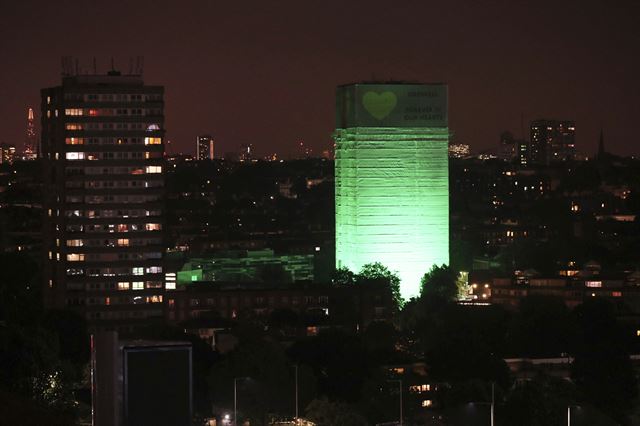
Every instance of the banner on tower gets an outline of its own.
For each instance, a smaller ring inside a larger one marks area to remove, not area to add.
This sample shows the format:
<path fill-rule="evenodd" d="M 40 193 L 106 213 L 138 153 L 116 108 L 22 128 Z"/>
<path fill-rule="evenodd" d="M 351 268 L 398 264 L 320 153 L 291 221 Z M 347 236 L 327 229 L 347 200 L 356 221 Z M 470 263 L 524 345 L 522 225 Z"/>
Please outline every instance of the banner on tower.
<path fill-rule="evenodd" d="M 443 84 L 377 84 L 362 83 L 337 87 L 336 106 L 336 128 L 367 127 L 448 127 L 447 85 Z"/>

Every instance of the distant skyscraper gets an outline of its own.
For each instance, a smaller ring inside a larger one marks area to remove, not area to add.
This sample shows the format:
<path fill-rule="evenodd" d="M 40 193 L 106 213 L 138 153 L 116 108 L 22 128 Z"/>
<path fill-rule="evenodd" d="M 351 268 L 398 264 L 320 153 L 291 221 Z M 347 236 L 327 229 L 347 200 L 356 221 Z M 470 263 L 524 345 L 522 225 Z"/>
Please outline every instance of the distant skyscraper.
<path fill-rule="evenodd" d="M 73 308 L 85 315 L 92 329 L 117 329 L 124 331 L 162 316 L 164 235 L 163 202 L 164 187 L 163 164 L 164 143 L 163 86 L 145 86 L 140 75 L 123 75 L 113 71 L 106 75 L 66 75 L 60 86 L 42 90 L 42 155 L 45 161 L 44 280 L 45 305 L 50 308 Z"/>
<path fill-rule="evenodd" d="M 215 158 L 214 153 L 215 155 L 214 146 L 214 141 L 210 135 L 202 135 L 197 137 L 196 141 L 197 145 L 197 160 L 210 160 Z"/>
<path fill-rule="evenodd" d="M 421 277 L 435 264 L 449 264 L 449 211 L 447 86 L 440 84 L 365 84 L 341 85 L 337 90 L 335 177 L 336 240 L 336 265 L 357 272 L 365 264 L 379 262 L 398 274 L 401 280 L 401 292 L 404 298 L 419 295 Z"/>
<path fill-rule="evenodd" d="M 27 124 L 25 144 L 23 149 L 22 156 L 25 160 L 32 160 L 38 157 L 38 148 L 37 144 L 35 124 L 33 108 L 29 108 L 28 111 Z"/>
<path fill-rule="evenodd" d="M 532 163 L 537 164 L 548 164 L 552 162 L 571 160 L 575 158 L 575 123 L 571 121 L 545 120 L 541 119 L 531 123 L 530 134 L 530 158 Z"/>

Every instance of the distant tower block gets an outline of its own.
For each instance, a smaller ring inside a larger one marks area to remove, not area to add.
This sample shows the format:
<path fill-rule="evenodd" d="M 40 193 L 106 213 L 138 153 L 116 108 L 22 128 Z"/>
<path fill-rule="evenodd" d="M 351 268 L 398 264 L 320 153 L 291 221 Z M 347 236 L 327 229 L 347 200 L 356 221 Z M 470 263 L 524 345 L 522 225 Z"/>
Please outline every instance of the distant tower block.
<path fill-rule="evenodd" d="M 401 280 L 401 295 L 406 298 L 419 294 L 421 277 L 435 264 L 449 264 L 449 210 L 447 86 L 442 84 L 375 84 L 363 83 L 338 87 L 335 143 L 336 265 L 356 272 L 367 263 L 380 262 L 391 270 L 397 272 Z"/>
<path fill-rule="evenodd" d="M 213 138 L 209 135 L 202 135 L 197 137 L 196 141 L 197 151 L 197 160 L 211 160 L 215 159 L 214 142 Z"/>

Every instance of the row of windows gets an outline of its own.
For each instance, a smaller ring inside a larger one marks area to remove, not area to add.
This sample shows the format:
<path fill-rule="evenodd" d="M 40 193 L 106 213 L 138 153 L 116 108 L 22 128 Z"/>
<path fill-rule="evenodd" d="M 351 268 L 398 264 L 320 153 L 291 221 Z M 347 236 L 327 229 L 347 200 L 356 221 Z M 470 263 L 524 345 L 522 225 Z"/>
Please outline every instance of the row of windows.
<path fill-rule="evenodd" d="M 113 296 L 101 297 L 90 297 L 86 299 L 86 305 L 118 305 L 139 304 L 158 303 L 162 303 L 163 297 L 162 295 L 152 295 L 150 296 L 134 296 L 130 297 L 126 296 L 111 297 Z"/>
<path fill-rule="evenodd" d="M 95 204 L 118 203 L 137 203 L 156 202 L 161 201 L 162 197 L 159 195 L 150 194 L 148 195 L 93 195 L 85 196 L 84 202 L 88 204 Z"/>
<path fill-rule="evenodd" d="M 92 277 L 105 277 L 128 276 L 134 275 L 137 276 L 147 274 L 157 274 L 162 273 L 162 266 L 150 266 L 148 267 L 121 267 L 89 268 L 85 269 L 80 267 L 70 268 L 66 269 L 66 275 L 71 276 L 78 276 L 85 275 Z"/>
<path fill-rule="evenodd" d="M 70 93 L 64 93 L 64 100 L 91 101 L 95 102 L 99 101 L 108 102 L 124 102 L 161 101 L 163 96 L 160 94 L 137 94 L 118 93 L 96 94 Z M 47 104 L 51 104 L 51 97 L 47 96 Z"/>
<path fill-rule="evenodd" d="M 163 110 L 155 108 L 150 109 L 136 108 L 114 108 L 116 109 L 108 108 L 66 108 L 64 112 L 66 116 L 88 116 L 92 117 L 113 116 L 122 116 L 131 115 L 135 116 L 150 115 L 161 115 Z"/>
<path fill-rule="evenodd" d="M 65 129 L 68 130 L 78 131 L 89 130 L 136 130 L 157 131 L 162 129 L 158 123 L 125 123 L 117 122 L 119 123 L 111 122 L 75 122 L 73 123 L 65 123 Z"/>
<path fill-rule="evenodd" d="M 124 137 L 93 137 L 89 138 L 81 137 L 68 137 L 64 139 L 66 145 L 120 145 L 141 144 L 145 143 L 146 145 L 153 144 L 161 144 L 161 138 Z M 140 126 L 143 126 L 139 123 Z"/>
<path fill-rule="evenodd" d="M 161 215 L 161 210 L 124 209 L 106 209 L 104 210 L 69 210 L 65 211 L 65 215 L 69 217 L 84 217 L 93 219 L 118 217 L 119 218 L 153 217 L 157 217 Z M 82 196 L 79 200 L 74 196 L 67 196 L 67 202 L 82 202 Z"/>
<path fill-rule="evenodd" d="M 85 232 L 101 232 L 116 233 L 114 232 L 123 233 L 129 232 L 148 231 L 158 231 L 162 229 L 162 225 L 158 223 L 148 223 L 144 224 L 91 224 L 85 226 Z"/>
<path fill-rule="evenodd" d="M 122 166 L 118 167 L 65 167 L 65 175 L 70 176 L 97 175 L 126 175 L 130 174 L 135 175 L 144 174 L 146 170 L 144 167 L 134 166 Z M 159 152 L 139 152 L 129 154 L 140 154 L 144 159 L 155 158 L 159 158 L 162 154 Z M 157 169 L 149 169 L 154 170 L 153 173 L 162 173 Z M 160 165 L 155 167 L 161 167 Z"/>
<path fill-rule="evenodd" d="M 154 196 L 156 199 L 146 199 L 150 196 L 126 196 L 122 195 L 118 196 L 111 196 L 107 199 L 103 196 L 95 196 L 93 195 L 84 197 L 80 195 L 67 195 L 65 198 L 65 202 L 70 203 L 82 203 L 97 204 L 113 202 L 142 203 L 149 201 L 155 201 L 160 200 L 160 196 Z M 146 216 L 159 216 L 161 212 L 157 211 L 153 211 Z M 87 217 L 93 218 L 95 216 L 87 214 Z M 96 210 L 90 210 L 87 212 L 94 211 L 98 212 Z M 102 211 L 108 211 L 107 209 Z M 98 214 L 96 217 L 100 217 Z"/>
<path fill-rule="evenodd" d="M 125 159 L 137 159 L 150 158 L 150 155 L 142 152 L 79 152 L 65 152 L 65 160 L 87 160 L 91 161 L 100 160 Z M 147 139 L 160 140 L 160 138 L 144 138 Z M 160 171 L 151 172 L 152 173 L 161 173 L 161 168 Z M 159 165 L 154 167 L 160 167 Z M 148 170 L 147 173 L 150 173 Z"/>
<path fill-rule="evenodd" d="M 69 247 L 107 247 L 111 248 L 118 247 L 143 246 L 162 244 L 161 238 L 118 238 L 116 239 L 71 239 L 66 241 L 66 245 Z"/>
<path fill-rule="evenodd" d="M 125 319 L 143 319 L 149 317 L 158 317 L 162 316 L 162 310 L 136 310 L 134 311 L 113 311 L 91 312 L 87 312 L 87 319 L 92 320 L 102 320 Z M 72 299 L 68 299 L 67 304 L 82 304 L 85 300 Z"/>
<path fill-rule="evenodd" d="M 238 298 L 237 296 L 223 296 L 216 298 L 212 297 L 206 298 L 193 298 L 189 299 L 189 305 L 193 307 L 196 306 L 238 306 L 239 303 L 244 303 L 245 306 L 259 305 L 263 305 L 267 304 L 271 306 L 276 304 L 276 297 L 272 296 L 266 297 L 262 296 Z M 286 305 L 290 304 L 295 305 L 302 303 L 309 305 L 315 304 L 327 306 L 329 302 L 329 296 L 291 296 L 283 296 L 279 298 L 279 302 Z M 169 299 L 168 303 L 171 308 L 175 305 L 174 299 Z"/>
<path fill-rule="evenodd" d="M 66 255 L 67 261 L 108 261 L 131 260 L 143 260 L 162 259 L 162 252 L 136 252 L 134 253 L 71 253 Z"/>

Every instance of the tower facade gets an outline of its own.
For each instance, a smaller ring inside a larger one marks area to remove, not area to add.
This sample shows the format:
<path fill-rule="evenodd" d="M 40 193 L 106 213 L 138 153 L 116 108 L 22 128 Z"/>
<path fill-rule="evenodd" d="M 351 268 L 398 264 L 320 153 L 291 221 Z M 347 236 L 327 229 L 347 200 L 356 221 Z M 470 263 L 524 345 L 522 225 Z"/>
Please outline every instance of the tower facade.
<path fill-rule="evenodd" d="M 406 298 L 417 295 L 420 290 L 420 278 L 435 264 L 449 264 L 449 214 L 447 86 L 442 84 L 377 84 L 363 83 L 338 87 L 335 144 L 336 267 L 346 267 L 355 272 L 368 263 L 379 262 L 398 274 L 401 280 L 401 295 Z"/>
<path fill-rule="evenodd" d="M 50 308 L 73 307 L 85 315 L 92 329 L 115 329 L 125 332 L 153 317 L 162 317 L 164 233 L 163 203 L 164 193 L 163 161 L 164 141 L 163 86 L 145 86 L 140 75 L 122 75 L 112 70 L 108 75 L 83 75 L 63 77 L 62 85 L 42 90 L 42 150 L 45 166 L 44 275 L 45 305 Z"/>

